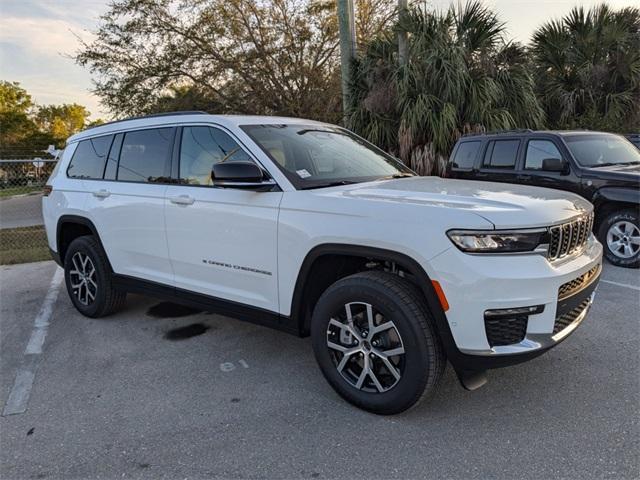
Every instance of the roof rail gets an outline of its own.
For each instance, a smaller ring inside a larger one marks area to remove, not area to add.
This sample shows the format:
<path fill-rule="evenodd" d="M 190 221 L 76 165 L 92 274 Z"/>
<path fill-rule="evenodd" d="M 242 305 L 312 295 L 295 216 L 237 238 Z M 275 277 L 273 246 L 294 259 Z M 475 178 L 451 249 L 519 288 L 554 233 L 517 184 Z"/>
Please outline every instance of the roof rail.
<path fill-rule="evenodd" d="M 472 132 L 466 133 L 462 135 L 463 137 L 483 135 L 496 135 L 514 133 L 533 133 L 533 129 L 507 129 L 503 130 L 497 130 L 482 132 Z"/>
<path fill-rule="evenodd" d="M 110 125 L 126 121 L 151 118 L 168 116 L 187 115 L 195 115 L 208 114 L 208 112 L 195 110 L 197 111 L 180 111 L 166 112 L 144 115 L 106 122 L 98 125 L 94 125 L 86 128 L 83 130 L 87 130 L 108 125 Z"/>
<path fill-rule="evenodd" d="M 510 129 L 500 130 L 490 131 L 485 134 L 489 135 L 495 135 L 513 133 L 531 133 L 534 131 L 531 129 L 526 128 L 524 129 Z"/>

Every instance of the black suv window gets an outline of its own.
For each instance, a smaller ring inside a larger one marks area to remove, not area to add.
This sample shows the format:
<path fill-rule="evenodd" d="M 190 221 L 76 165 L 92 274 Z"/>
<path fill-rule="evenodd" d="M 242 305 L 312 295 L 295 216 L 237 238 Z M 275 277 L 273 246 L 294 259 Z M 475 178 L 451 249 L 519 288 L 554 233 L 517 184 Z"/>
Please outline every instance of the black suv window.
<path fill-rule="evenodd" d="M 498 140 L 491 143 L 487 149 L 483 163 L 483 167 L 498 168 L 507 168 L 511 169 L 515 166 L 520 140 Z"/>
<path fill-rule="evenodd" d="M 454 156 L 452 166 L 453 168 L 468 169 L 472 168 L 479 149 L 481 144 L 481 141 L 469 141 L 460 143 Z"/>
<path fill-rule="evenodd" d="M 171 141 L 173 137 L 173 128 L 157 128 L 130 132 L 126 133 L 122 144 L 118 168 L 117 180 L 124 181 L 147 182 L 162 182 L 168 178 Z"/>
<path fill-rule="evenodd" d="M 527 145 L 525 161 L 525 169 L 542 170 L 542 164 L 544 159 L 562 159 L 562 156 L 555 144 L 549 140 L 530 140 Z"/>
<path fill-rule="evenodd" d="M 96 179 L 102 179 L 107 156 L 113 135 L 108 135 L 80 141 L 74 153 L 66 173 L 71 178 Z"/>
<path fill-rule="evenodd" d="M 183 183 L 194 185 L 211 185 L 211 171 L 213 165 L 220 162 L 247 161 L 252 161 L 246 152 L 225 132 L 216 128 L 195 126 L 193 127 L 184 127 L 181 142 L 179 174 Z"/>

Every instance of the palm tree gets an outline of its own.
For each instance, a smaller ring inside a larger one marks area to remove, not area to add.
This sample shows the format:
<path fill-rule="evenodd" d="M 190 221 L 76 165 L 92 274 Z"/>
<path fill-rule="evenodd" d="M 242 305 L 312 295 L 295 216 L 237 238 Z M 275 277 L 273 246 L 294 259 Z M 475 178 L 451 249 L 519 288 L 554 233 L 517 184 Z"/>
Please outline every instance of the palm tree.
<path fill-rule="evenodd" d="M 396 28 L 408 32 L 409 62 L 400 66 L 397 56 L 397 36 L 390 32 L 374 40 L 355 64 L 348 115 L 349 126 L 376 144 L 399 156 L 403 161 L 421 174 L 442 174 L 451 146 L 466 132 L 524 127 L 537 128 L 543 124 L 544 114 L 536 98 L 527 53 L 521 45 L 504 41 L 504 26 L 494 13 L 475 0 L 463 6 L 436 13 L 420 7 L 411 9 L 400 20 Z"/>
<path fill-rule="evenodd" d="M 551 126 L 557 128 L 589 128 L 619 131 L 628 131 L 640 129 L 640 8 L 630 8 L 614 11 L 604 4 L 586 11 L 581 7 L 574 8 L 570 14 L 558 21 L 552 21 L 544 25 L 534 33 L 532 47 L 536 68 L 537 87 Z"/>

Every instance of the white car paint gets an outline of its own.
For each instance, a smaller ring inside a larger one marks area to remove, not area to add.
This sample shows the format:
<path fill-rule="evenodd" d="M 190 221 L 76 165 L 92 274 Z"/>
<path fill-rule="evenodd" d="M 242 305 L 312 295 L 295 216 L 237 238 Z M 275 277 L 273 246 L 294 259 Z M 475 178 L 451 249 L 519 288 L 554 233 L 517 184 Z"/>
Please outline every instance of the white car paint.
<path fill-rule="evenodd" d="M 291 309 L 296 281 L 306 255 L 316 246 L 328 243 L 382 248 L 404 254 L 416 261 L 432 279 L 439 281 L 451 307 L 446 316 L 457 346 L 462 352 L 484 354 L 490 349 L 484 332 L 483 313 L 486 309 L 539 304 L 546 305 L 544 313 L 532 317 L 528 333 L 551 333 L 559 286 L 601 263 L 602 247 L 591 234 L 586 250 L 555 265 L 539 254 L 497 255 L 468 255 L 455 248 L 445 233 L 451 229 L 487 230 L 543 227 L 562 223 L 594 209 L 590 203 L 577 195 L 547 189 L 485 182 L 450 180 L 433 177 L 413 177 L 310 190 L 297 190 L 274 163 L 239 126 L 245 124 L 314 123 L 307 120 L 266 117 L 183 115 L 124 121 L 87 130 L 70 138 L 57 174 L 49 180 L 54 192 L 43 200 L 45 222 L 51 250 L 57 251 L 55 230 L 61 215 L 83 215 L 95 224 L 115 272 L 265 309 L 287 316 L 292 314 Z M 225 130 L 267 171 L 280 187 L 281 192 L 255 192 L 197 186 L 144 184 L 67 178 L 65 172 L 77 141 L 93 136 L 167 125 L 211 125 Z M 93 196 L 102 189 L 111 193 L 106 199 Z M 187 202 L 176 203 L 176 197 L 189 198 Z"/>

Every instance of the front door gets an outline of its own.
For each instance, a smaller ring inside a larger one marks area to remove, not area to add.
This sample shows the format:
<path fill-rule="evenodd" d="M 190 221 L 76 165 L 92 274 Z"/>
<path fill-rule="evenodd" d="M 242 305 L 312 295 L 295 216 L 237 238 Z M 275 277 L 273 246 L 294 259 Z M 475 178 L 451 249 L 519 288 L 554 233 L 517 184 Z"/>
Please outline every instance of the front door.
<path fill-rule="evenodd" d="M 168 187 L 165 214 L 169 252 L 175 275 L 176 288 L 278 312 L 277 271 L 277 239 L 278 211 L 282 192 L 260 192 L 228 188 L 219 188 L 211 186 L 211 169 L 215 162 L 254 161 L 227 132 L 219 128 L 207 126 L 184 126 L 180 133 L 178 159 L 179 184 Z"/>
<path fill-rule="evenodd" d="M 523 169 L 519 175 L 519 183 L 542 187 L 571 191 L 577 193 L 581 193 L 580 181 L 576 177 L 575 171 L 570 168 L 567 172 L 547 171 L 543 169 L 543 160 L 548 159 L 561 159 L 568 160 L 563 156 L 555 142 L 547 138 L 532 138 L 527 141 L 525 148 Z"/>

